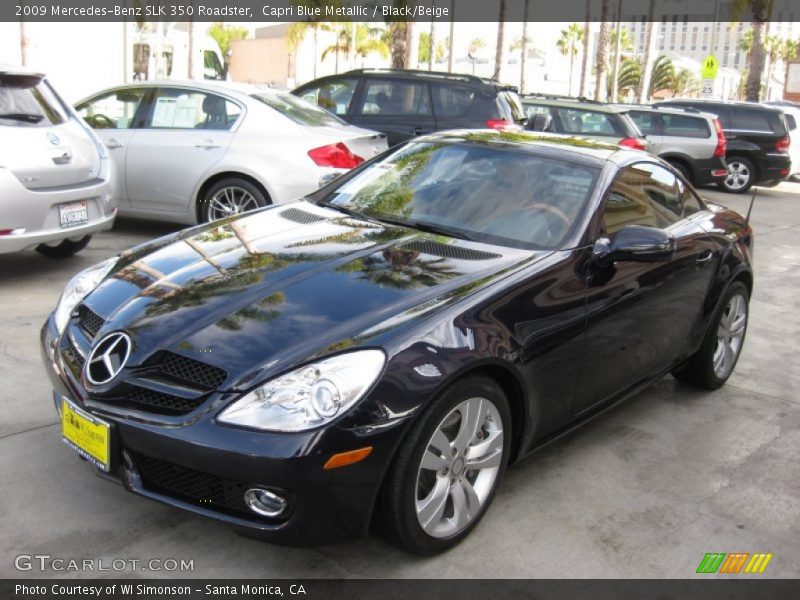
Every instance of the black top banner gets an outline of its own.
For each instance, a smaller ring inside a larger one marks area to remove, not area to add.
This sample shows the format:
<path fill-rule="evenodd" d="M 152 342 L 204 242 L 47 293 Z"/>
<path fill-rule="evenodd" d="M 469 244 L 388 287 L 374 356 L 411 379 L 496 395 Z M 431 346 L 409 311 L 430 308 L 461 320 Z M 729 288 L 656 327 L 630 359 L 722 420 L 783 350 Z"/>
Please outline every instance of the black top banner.
<path fill-rule="evenodd" d="M 221 21 L 247 22 L 348 21 L 383 22 L 393 21 L 484 22 L 557 22 L 616 21 L 619 14 L 621 21 L 658 21 L 680 23 L 695 21 L 800 21 L 800 3 L 796 0 L 776 0 L 760 3 L 737 0 L 401 0 L 39 0 L 1 0 L 0 5 L 0 21 L 20 21 L 39 22 L 190 21 L 206 22 Z M 753 5 L 760 7 L 755 15 Z"/>

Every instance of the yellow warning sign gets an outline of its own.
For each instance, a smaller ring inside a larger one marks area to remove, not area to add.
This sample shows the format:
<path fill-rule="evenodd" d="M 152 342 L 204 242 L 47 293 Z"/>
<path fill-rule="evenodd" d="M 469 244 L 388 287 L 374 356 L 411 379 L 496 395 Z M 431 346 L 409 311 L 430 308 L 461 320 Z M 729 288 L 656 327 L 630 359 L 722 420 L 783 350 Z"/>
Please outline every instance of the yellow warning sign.
<path fill-rule="evenodd" d="M 701 79 L 715 79 L 717 75 L 719 66 L 719 62 L 714 55 L 709 55 L 702 61 L 701 72 Z"/>

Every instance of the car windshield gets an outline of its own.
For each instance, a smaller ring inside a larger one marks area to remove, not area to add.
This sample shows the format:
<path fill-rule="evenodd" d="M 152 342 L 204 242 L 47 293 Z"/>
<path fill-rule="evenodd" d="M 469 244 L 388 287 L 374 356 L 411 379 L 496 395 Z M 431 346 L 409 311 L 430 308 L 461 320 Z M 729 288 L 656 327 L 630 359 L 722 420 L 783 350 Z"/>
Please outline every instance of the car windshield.
<path fill-rule="evenodd" d="M 384 159 L 373 164 L 321 199 L 319 203 L 376 219 L 461 238 L 514 247 L 537 249 L 556 249 L 565 241 L 585 206 L 598 174 L 598 169 L 574 162 L 537 155 L 530 152 L 490 147 L 462 142 L 420 142 L 407 145 Z"/>
<path fill-rule="evenodd" d="M 307 126 L 316 127 L 346 125 L 346 123 L 331 113 L 307 101 L 290 94 L 275 93 L 252 94 L 253 98 L 266 105 L 299 124 Z"/>
<path fill-rule="evenodd" d="M 20 75 L 4 73 L 0 73 L 0 126 L 44 126 L 57 125 L 66 121 L 67 115 L 63 107 L 47 83 L 38 76 Z"/>

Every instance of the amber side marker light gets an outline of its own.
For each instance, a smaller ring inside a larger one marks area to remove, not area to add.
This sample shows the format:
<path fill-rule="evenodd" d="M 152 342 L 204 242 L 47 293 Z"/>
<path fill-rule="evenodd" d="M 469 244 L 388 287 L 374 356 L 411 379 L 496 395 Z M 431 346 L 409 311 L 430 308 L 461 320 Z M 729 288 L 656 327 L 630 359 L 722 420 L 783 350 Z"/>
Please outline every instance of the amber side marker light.
<path fill-rule="evenodd" d="M 324 466 L 324 470 L 329 470 L 347 466 L 361 461 L 371 454 L 373 447 L 369 446 L 359 449 L 335 454 L 328 459 Z"/>

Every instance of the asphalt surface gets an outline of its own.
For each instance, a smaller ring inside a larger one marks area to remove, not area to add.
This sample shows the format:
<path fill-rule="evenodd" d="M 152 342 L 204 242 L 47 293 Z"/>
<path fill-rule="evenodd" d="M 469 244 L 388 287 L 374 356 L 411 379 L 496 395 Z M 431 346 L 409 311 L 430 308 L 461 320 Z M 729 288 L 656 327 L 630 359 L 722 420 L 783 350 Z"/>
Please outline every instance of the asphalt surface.
<path fill-rule="evenodd" d="M 373 536 L 361 541 L 315 549 L 290 549 L 244 539 L 222 525 L 128 494 L 122 487 L 95 477 L 91 468 L 62 443 L 50 387 L 39 358 L 38 331 L 71 274 L 132 245 L 174 230 L 171 226 L 120 220 L 114 230 L 96 237 L 88 249 L 70 260 L 52 261 L 33 252 L 0 255 L 0 516 L 0 577 L 80 576 L 311 577 L 525 577 L 548 578 L 573 577 L 691 577 L 706 552 L 768 552 L 774 555 L 764 577 L 800 577 L 800 281 L 800 184 L 786 184 L 760 192 L 752 217 L 756 235 L 756 280 L 747 339 L 736 371 L 724 389 L 711 393 L 698 391 L 666 377 L 647 390 L 509 470 L 489 514 L 466 542 L 444 555 L 425 559 L 405 554 Z M 42 571 L 36 562 L 28 572 L 15 569 L 15 556 L 43 555 L 70 560 L 95 559 L 95 569 L 119 559 L 129 562 L 122 572 Z M 152 559 L 193 560 L 192 572 L 142 571 L 142 564 Z M 705 197 L 743 211 L 749 199 L 706 190 Z"/>

